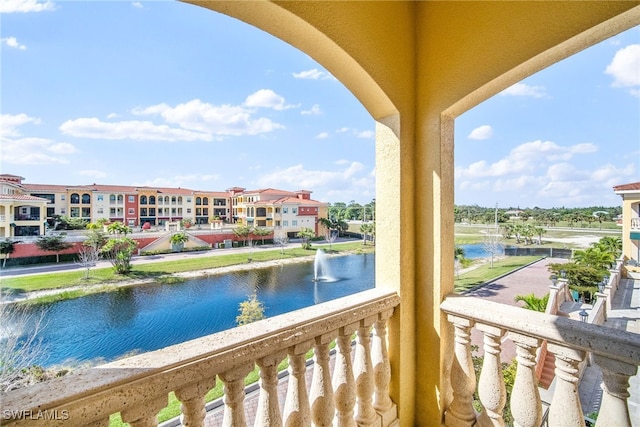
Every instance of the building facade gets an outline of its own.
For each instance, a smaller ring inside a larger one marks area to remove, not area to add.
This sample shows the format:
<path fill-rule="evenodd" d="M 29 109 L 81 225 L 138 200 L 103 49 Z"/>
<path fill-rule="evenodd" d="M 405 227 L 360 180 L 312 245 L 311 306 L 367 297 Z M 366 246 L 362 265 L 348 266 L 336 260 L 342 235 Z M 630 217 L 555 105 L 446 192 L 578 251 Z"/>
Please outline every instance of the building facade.
<path fill-rule="evenodd" d="M 109 222 L 121 222 L 131 227 L 142 227 L 147 223 L 151 226 L 161 226 L 168 222 L 188 220 L 197 225 L 206 224 L 214 220 L 219 220 L 259 227 L 280 227 L 292 237 L 303 228 L 309 228 L 320 234 L 318 219 L 327 217 L 328 204 L 311 199 L 311 191 L 303 190 L 293 192 L 274 188 L 248 191 L 240 187 L 233 187 L 224 191 L 204 191 L 181 188 L 109 185 L 98 184 L 84 185 L 60 185 L 23 183 L 25 178 L 16 175 L 2 174 L 0 180 L 3 196 L 0 223 L 2 237 L 44 234 L 47 226 L 54 228 L 58 217 L 63 216 L 94 222 L 101 220 Z M 10 224 L 14 224 L 15 230 L 10 229 Z"/>
<path fill-rule="evenodd" d="M 640 261 L 640 182 L 619 185 L 614 187 L 614 192 L 622 197 L 622 206 L 623 210 L 622 217 L 622 239 L 623 245 L 622 252 L 625 257 L 631 260 Z"/>

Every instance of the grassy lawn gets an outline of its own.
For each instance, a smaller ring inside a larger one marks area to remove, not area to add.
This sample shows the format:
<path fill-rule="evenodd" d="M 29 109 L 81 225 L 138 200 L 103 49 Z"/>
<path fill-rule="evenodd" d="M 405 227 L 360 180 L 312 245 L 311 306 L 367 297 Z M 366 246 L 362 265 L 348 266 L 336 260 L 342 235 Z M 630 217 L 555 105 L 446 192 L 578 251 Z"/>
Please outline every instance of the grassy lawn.
<path fill-rule="evenodd" d="M 110 290 L 113 284 L 124 281 L 133 280 L 148 280 L 166 281 L 172 273 L 202 270 L 248 263 L 249 256 L 253 261 L 263 261 L 295 258 L 315 255 L 315 251 L 319 248 L 327 250 L 327 246 L 314 245 L 310 251 L 295 247 L 286 249 L 283 255 L 279 249 L 268 250 L 256 249 L 250 253 L 232 253 L 225 255 L 219 255 L 143 264 L 135 264 L 130 274 L 122 276 L 114 273 L 112 268 L 91 269 L 89 280 L 85 278 L 85 271 L 81 270 L 4 278 L 0 280 L 2 292 L 27 292 L 40 290 L 64 288 L 92 285 L 105 285 L 104 291 Z M 333 244 L 331 252 L 336 253 L 374 251 L 374 246 L 363 246 L 361 242 L 353 242 Z M 67 298 L 82 296 L 82 291 L 69 291 Z"/>
<path fill-rule="evenodd" d="M 477 268 L 462 274 L 454 280 L 454 291 L 459 293 L 489 281 L 526 265 L 541 258 L 537 256 L 519 256 L 517 257 L 508 257 L 504 259 L 495 261 L 492 269 L 489 262 Z"/>

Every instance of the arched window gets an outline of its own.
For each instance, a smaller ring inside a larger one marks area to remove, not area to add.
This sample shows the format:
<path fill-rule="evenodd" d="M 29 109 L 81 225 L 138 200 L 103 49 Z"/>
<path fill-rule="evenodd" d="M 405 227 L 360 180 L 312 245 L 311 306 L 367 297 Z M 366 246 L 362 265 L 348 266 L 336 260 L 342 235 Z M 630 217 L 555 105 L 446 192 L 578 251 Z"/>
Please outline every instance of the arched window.
<path fill-rule="evenodd" d="M 89 194 L 85 193 L 82 196 L 82 204 L 90 204 L 91 202 L 91 196 Z"/>
<path fill-rule="evenodd" d="M 147 196 L 144 196 L 144 195 L 140 197 L 140 204 L 142 205 L 146 205 L 147 203 Z"/>
<path fill-rule="evenodd" d="M 164 199 L 165 204 L 169 204 L 170 203 L 170 199 L 169 196 L 165 196 Z"/>
<path fill-rule="evenodd" d="M 124 198 L 123 195 L 118 195 L 117 198 L 118 203 L 123 203 Z"/>
<path fill-rule="evenodd" d="M 171 199 L 171 203 L 175 204 L 176 202 L 176 196 L 172 196 Z"/>
<path fill-rule="evenodd" d="M 180 204 L 182 204 L 183 200 L 181 196 L 180 195 L 177 199 L 177 203 Z"/>
<path fill-rule="evenodd" d="M 197 205 L 201 205 L 202 203 L 202 199 L 200 197 L 196 197 L 195 204 Z"/>
<path fill-rule="evenodd" d="M 70 203 L 73 204 L 79 204 L 80 202 L 80 198 L 79 194 L 76 193 L 72 193 L 70 197 Z"/>
<path fill-rule="evenodd" d="M 109 199 L 110 203 L 114 204 L 116 201 L 116 196 L 113 194 L 112 193 L 109 197 Z"/>
<path fill-rule="evenodd" d="M 203 199 L 203 205 L 208 205 L 209 201 L 208 203 L 208 199 L 209 198 L 205 197 Z"/>
<path fill-rule="evenodd" d="M 156 204 L 156 200 L 155 196 L 150 196 L 149 199 L 149 204 L 154 205 Z"/>

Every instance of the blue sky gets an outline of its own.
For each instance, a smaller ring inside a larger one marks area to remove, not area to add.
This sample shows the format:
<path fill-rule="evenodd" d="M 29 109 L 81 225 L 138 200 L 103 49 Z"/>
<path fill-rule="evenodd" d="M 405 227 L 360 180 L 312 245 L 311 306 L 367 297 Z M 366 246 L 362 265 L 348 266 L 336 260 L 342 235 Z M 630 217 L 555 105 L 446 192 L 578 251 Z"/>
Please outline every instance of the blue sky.
<path fill-rule="evenodd" d="M 171 186 L 216 191 L 239 185 L 248 189 L 272 187 L 290 190 L 309 189 L 317 200 L 367 203 L 375 197 L 375 144 L 373 119 L 347 89 L 309 56 L 257 29 L 226 16 L 180 2 L 113 2 L 6 0 L 1 1 L 1 172 L 24 176 L 29 183 Z M 543 71 L 469 111 L 456 120 L 456 203 L 529 207 L 620 205 L 620 198 L 611 191 L 611 186 L 640 180 L 640 29 L 635 28 Z"/>

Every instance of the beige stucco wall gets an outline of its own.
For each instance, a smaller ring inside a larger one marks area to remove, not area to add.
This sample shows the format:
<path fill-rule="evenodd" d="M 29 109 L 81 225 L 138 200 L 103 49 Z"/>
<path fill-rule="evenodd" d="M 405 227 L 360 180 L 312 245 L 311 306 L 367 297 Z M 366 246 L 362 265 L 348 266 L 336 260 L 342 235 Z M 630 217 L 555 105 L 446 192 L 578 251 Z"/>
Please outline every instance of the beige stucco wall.
<path fill-rule="evenodd" d="M 638 242 L 630 239 L 631 227 L 631 218 L 640 218 L 640 192 L 634 192 L 630 191 L 621 193 L 622 199 L 622 213 L 623 217 L 622 238 L 623 247 L 622 248 L 622 254 L 628 259 L 633 259 L 640 262 L 640 249 L 638 246 Z M 633 230 L 637 232 L 638 230 Z"/>
<path fill-rule="evenodd" d="M 402 426 L 431 425 L 442 416 L 443 404 L 450 394 L 443 386 L 448 367 L 442 361 L 451 361 L 451 330 L 439 310 L 440 301 L 453 288 L 453 133 L 455 117 L 521 79 L 601 40 L 640 23 L 639 1 L 450 2 L 446 1 L 412 2 L 289 1 L 283 2 L 251 1 L 189 1 L 195 4 L 235 17 L 271 33 L 308 54 L 330 71 L 358 98 L 376 121 L 377 239 L 376 286 L 396 289 L 401 297 L 400 309 L 391 320 L 390 355 L 393 371 L 391 390 L 393 399 L 398 403 Z"/>

